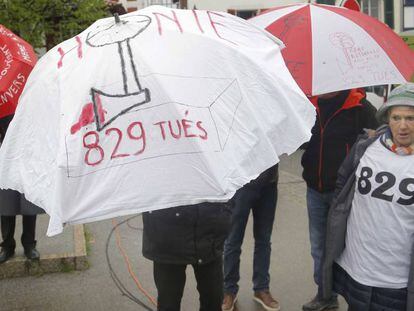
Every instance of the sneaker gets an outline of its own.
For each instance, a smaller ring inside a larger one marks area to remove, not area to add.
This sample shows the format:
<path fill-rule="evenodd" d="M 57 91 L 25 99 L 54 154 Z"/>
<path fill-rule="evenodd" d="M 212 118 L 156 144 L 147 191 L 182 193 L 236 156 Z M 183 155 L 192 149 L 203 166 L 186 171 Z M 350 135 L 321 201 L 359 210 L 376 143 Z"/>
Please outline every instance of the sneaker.
<path fill-rule="evenodd" d="M 225 293 L 224 296 L 222 306 L 222 311 L 233 311 L 234 309 L 235 304 L 237 300 L 237 294 Z"/>
<path fill-rule="evenodd" d="M 254 295 L 253 300 L 259 303 L 265 310 L 270 311 L 279 311 L 280 309 L 280 305 L 278 301 L 274 299 L 268 290 L 264 290 L 266 291 L 259 291 L 254 293 Z"/>
<path fill-rule="evenodd" d="M 326 310 L 337 309 L 339 306 L 338 300 L 337 296 L 333 296 L 333 297 L 327 300 L 320 299 L 317 294 L 312 300 L 302 306 L 303 311 L 321 311 Z"/>

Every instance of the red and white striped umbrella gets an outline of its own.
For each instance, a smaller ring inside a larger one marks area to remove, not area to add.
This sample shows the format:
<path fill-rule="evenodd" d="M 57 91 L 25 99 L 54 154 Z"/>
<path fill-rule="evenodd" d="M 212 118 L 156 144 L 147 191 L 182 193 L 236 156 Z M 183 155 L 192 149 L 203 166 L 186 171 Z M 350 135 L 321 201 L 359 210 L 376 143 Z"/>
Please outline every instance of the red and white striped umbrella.
<path fill-rule="evenodd" d="M 351 88 L 385 84 L 397 84 L 409 81 L 414 74 L 414 54 L 397 34 L 385 24 L 372 17 L 359 12 L 341 7 L 313 4 L 297 4 L 270 9 L 249 20 L 253 24 L 268 31 L 283 41 L 286 46 L 282 53 L 289 70 L 306 95 L 315 95 Z"/>

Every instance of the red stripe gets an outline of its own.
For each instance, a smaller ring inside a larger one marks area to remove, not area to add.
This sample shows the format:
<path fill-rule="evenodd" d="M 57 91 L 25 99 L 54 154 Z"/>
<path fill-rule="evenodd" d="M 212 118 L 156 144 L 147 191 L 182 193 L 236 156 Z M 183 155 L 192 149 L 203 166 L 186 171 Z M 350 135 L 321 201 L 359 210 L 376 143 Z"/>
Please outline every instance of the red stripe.
<path fill-rule="evenodd" d="M 351 10 L 330 6 L 313 4 L 316 6 L 331 11 L 347 18 L 365 30 L 377 43 L 385 52 L 401 73 L 406 80 L 410 80 L 414 73 L 414 53 L 394 31 L 386 25 L 375 18 L 362 13 Z"/>
<path fill-rule="evenodd" d="M 287 14 L 268 26 L 266 30 L 283 41 L 286 47 L 286 48 L 281 51 L 286 64 L 290 72 L 304 93 L 308 95 L 312 95 L 312 42 L 310 12 L 310 6 L 307 5 Z"/>

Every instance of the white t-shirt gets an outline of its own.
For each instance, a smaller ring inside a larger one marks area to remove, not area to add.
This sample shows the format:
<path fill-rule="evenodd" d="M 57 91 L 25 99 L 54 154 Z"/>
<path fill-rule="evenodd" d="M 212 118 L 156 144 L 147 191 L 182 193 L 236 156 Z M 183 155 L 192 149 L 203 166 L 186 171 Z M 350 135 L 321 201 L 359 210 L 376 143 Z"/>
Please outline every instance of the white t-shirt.
<path fill-rule="evenodd" d="M 414 155 L 404 156 L 398 155 L 385 148 L 378 139 L 367 150 L 361 159 L 356 172 L 356 184 L 352 207 L 347 223 L 346 244 L 345 250 L 338 259 L 337 262 L 355 281 L 368 286 L 388 288 L 403 288 L 407 286 L 410 264 L 411 249 L 414 239 Z"/>

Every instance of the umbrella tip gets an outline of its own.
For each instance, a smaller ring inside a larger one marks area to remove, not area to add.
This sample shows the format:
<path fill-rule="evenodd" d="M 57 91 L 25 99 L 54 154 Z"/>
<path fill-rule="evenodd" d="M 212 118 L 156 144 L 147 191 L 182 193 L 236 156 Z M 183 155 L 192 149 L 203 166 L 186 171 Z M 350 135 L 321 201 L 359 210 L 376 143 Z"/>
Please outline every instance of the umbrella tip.
<path fill-rule="evenodd" d="M 118 13 L 114 13 L 114 15 L 113 15 L 115 19 L 116 24 L 120 23 L 121 21 L 119 17 L 119 14 Z"/>

